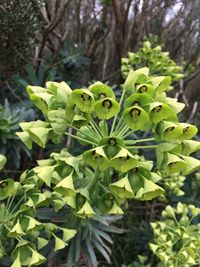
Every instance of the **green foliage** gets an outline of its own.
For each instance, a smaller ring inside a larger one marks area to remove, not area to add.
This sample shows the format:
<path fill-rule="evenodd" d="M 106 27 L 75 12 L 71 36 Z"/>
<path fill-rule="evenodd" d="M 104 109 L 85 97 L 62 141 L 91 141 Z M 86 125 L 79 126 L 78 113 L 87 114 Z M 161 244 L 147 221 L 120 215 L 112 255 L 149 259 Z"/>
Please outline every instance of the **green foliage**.
<path fill-rule="evenodd" d="M 0 155 L 0 170 L 3 169 L 4 165 L 5 165 L 7 160 L 5 156 L 1 154 Z"/>
<path fill-rule="evenodd" d="M 112 226 L 111 223 L 115 222 L 122 217 L 116 216 L 111 216 L 101 217 L 99 216 L 93 219 L 84 221 L 80 225 L 76 236 L 71 241 L 69 246 L 68 255 L 67 266 L 70 267 L 74 266 L 74 263 L 79 263 L 81 255 L 80 256 L 81 251 L 87 260 L 86 264 L 89 266 L 97 266 L 98 262 L 97 258 L 95 254 L 98 252 L 105 258 L 107 262 L 111 264 L 111 246 L 113 242 L 110 236 L 110 233 L 123 233 L 120 229 Z"/>
<path fill-rule="evenodd" d="M 128 202 L 133 200 L 148 201 L 164 194 L 164 189 L 157 184 L 171 175 L 186 175 L 196 170 L 200 165 L 200 161 L 189 155 L 200 148 L 199 143 L 191 140 L 197 132 L 197 128 L 192 125 L 179 122 L 178 115 L 184 106 L 174 99 L 167 97 L 166 93 L 170 88 L 170 77 L 159 76 L 155 77 L 149 76 L 149 69 L 145 67 L 136 71 L 130 71 L 123 87 L 120 101 L 116 98 L 113 89 L 99 82 L 92 85 L 88 88 L 80 88 L 72 90 L 65 82 L 47 82 L 45 88 L 40 86 L 27 86 L 27 92 L 30 99 L 44 115 L 44 120 L 39 120 L 19 123 L 23 131 L 16 133 L 27 147 L 31 150 L 33 142 L 44 149 L 49 141 L 58 145 L 66 136 L 77 141 L 74 146 L 81 146 L 83 151 L 79 155 L 73 154 L 73 146 L 70 152 L 64 148 L 59 152 L 52 152 L 47 159 L 37 161 L 37 165 L 33 168 L 24 172 L 17 184 L 10 179 L 3 181 L 2 188 L 2 199 L 6 214 L 15 218 L 11 225 L 1 237 L 7 240 L 13 261 L 13 267 L 21 264 L 33 266 L 46 260 L 40 248 L 53 245 L 55 251 L 65 249 L 69 239 L 78 233 L 71 242 L 68 252 L 68 262 L 69 266 L 79 259 L 82 252 L 86 255 L 88 266 L 97 266 L 96 249 L 101 253 L 106 260 L 110 262 L 110 249 L 104 241 L 109 239 L 106 232 L 112 229 L 105 227 L 106 223 L 102 216 L 123 214 Z M 144 158 L 142 150 L 151 149 L 155 152 L 157 159 L 155 163 Z M 58 219 L 49 221 L 50 216 L 44 224 L 45 219 L 39 210 L 47 208 Z M 139 131 L 150 133 L 152 137 L 144 139 L 133 138 Z M 10 205 L 10 198 L 21 198 L 16 207 L 12 207 L 13 199 Z M 2 243 L 2 258 L 8 254 Z M 144 142 L 154 142 L 149 145 L 139 145 Z M 59 213 L 64 213 L 63 219 L 59 219 Z"/>
<path fill-rule="evenodd" d="M 0 259 L 7 259 L 11 254 L 13 264 L 9 266 L 32 266 L 39 265 L 47 259 L 38 251 L 46 246 L 50 239 L 54 241 L 54 251 L 64 248 L 69 240 L 75 235 L 76 231 L 74 230 L 59 226 L 52 222 L 43 223 L 38 220 L 36 211 L 38 207 L 42 205 L 42 203 L 47 202 L 49 197 L 48 191 L 42 192 L 33 184 L 24 184 L 23 176 L 20 182 L 15 182 L 11 179 L 5 179 L 0 182 Z"/>
<path fill-rule="evenodd" d="M 167 267 L 174 266 L 172 267 L 184 266 L 186 267 L 199 265 L 200 246 L 199 231 L 199 219 L 200 209 L 193 205 L 189 205 L 183 204 L 180 201 L 175 208 L 168 205 L 162 213 L 163 219 L 162 221 L 155 222 L 151 223 L 152 228 L 154 233 L 154 238 L 152 243 L 150 243 L 150 248 L 160 261 L 159 266 Z"/>
<path fill-rule="evenodd" d="M 158 75 L 169 76 L 171 77 L 172 82 L 180 80 L 185 75 L 181 74 L 181 67 L 177 66 L 175 62 L 171 59 L 170 60 L 169 54 L 168 52 L 164 52 L 162 51 L 162 47 L 159 45 L 155 47 L 152 47 L 152 44 L 148 41 L 144 41 L 143 46 L 137 51 L 139 52 L 132 53 L 134 52 L 129 52 L 127 58 L 122 58 L 121 61 L 122 64 L 121 69 L 122 77 L 125 79 L 131 69 L 135 70 L 142 67 L 147 66 L 150 70 L 150 75 L 154 76 Z"/>
<path fill-rule="evenodd" d="M 24 64 L 26 57 L 30 55 L 31 48 L 30 43 L 30 36 L 37 28 L 40 21 L 39 17 L 38 12 L 41 6 L 45 2 L 42 0 L 31 1 L 21 0 L 20 2 L 16 0 L 8 1 L 10 0 L 2 0 L 0 8 L 0 23 L 1 33 L 0 40 L 1 44 L 0 53 L 1 68 L 5 72 L 0 75 L 4 75 L 8 72 L 13 72 L 13 70 L 17 70 Z"/>
<path fill-rule="evenodd" d="M 30 156 L 30 153 L 22 143 L 20 143 L 18 137 L 14 133 L 20 129 L 19 123 L 25 120 L 30 120 L 34 119 L 35 115 L 33 110 L 28 110 L 24 108 L 14 106 L 10 106 L 10 105 L 6 99 L 4 107 L 1 108 L 0 113 L 0 153 L 6 155 L 8 159 L 8 163 L 12 161 L 12 166 L 19 168 L 21 157 L 21 153 L 22 151 L 26 153 L 26 154 Z"/>

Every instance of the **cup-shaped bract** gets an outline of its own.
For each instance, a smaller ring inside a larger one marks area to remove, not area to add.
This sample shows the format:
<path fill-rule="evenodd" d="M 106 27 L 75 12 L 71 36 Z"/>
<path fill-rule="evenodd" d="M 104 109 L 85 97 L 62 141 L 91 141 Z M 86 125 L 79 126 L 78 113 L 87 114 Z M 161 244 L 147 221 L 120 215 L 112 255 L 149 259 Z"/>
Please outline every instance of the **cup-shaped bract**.
<path fill-rule="evenodd" d="M 52 110 L 48 111 L 47 116 L 50 122 L 52 128 L 54 132 L 58 135 L 63 135 L 67 127 L 67 123 L 66 114 L 65 110 L 63 109 L 58 108 L 57 110 Z"/>
<path fill-rule="evenodd" d="M 123 214 L 124 214 L 123 210 L 120 208 L 116 202 L 115 201 L 112 207 L 109 211 L 108 214 L 118 215 Z"/>
<path fill-rule="evenodd" d="M 110 165 L 110 163 L 103 149 L 103 147 L 96 147 L 96 148 L 86 151 L 83 154 L 83 160 L 95 170 L 96 169 L 98 169 L 102 171 L 106 170 Z"/>
<path fill-rule="evenodd" d="M 129 73 L 127 77 L 124 85 L 124 89 L 130 91 L 134 92 L 136 91 L 135 86 L 136 85 L 141 83 L 145 83 L 148 79 L 149 69 L 145 67 L 140 69 L 139 69 L 135 71 L 131 70 Z"/>
<path fill-rule="evenodd" d="M 75 204 L 77 209 L 79 209 L 84 205 L 85 201 L 89 201 L 88 202 L 90 201 L 89 195 L 89 192 L 87 188 L 85 186 L 84 188 L 80 188 L 76 190 Z"/>
<path fill-rule="evenodd" d="M 184 108 L 185 106 L 185 104 L 180 102 L 177 102 L 177 99 L 175 98 L 166 97 L 166 93 L 165 95 L 164 93 L 162 97 L 160 97 L 161 101 L 162 101 L 167 104 L 173 109 L 176 114 L 180 113 Z"/>
<path fill-rule="evenodd" d="M 96 215 L 95 211 L 93 209 L 90 204 L 88 200 L 86 200 L 84 204 L 76 213 L 77 215 L 84 218 L 87 217 L 92 217 Z"/>
<path fill-rule="evenodd" d="M 155 90 L 153 86 L 153 85 L 146 83 L 142 84 L 136 85 L 136 92 L 142 94 L 147 94 L 153 96 L 155 92 Z"/>
<path fill-rule="evenodd" d="M 139 130 L 143 131 L 147 130 L 151 128 L 151 124 L 150 119 L 146 111 L 142 108 L 138 106 L 132 106 L 132 107 L 125 109 L 122 115 L 124 121 L 128 126 L 129 127 L 134 130 Z"/>
<path fill-rule="evenodd" d="M 93 110 L 94 101 L 94 97 L 92 93 L 89 90 L 85 89 L 76 89 L 71 93 L 69 101 L 71 102 L 71 105 L 77 105 L 79 109 L 83 112 L 89 112 Z"/>
<path fill-rule="evenodd" d="M 195 171 L 200 168 L 200 160 L 196 159 L 192 157 L 180 155 L 181 158 L 185 161 L 187 165 L 185 169 L 184 169 L 182 173 L 184 174 L 182 175 L 187 175 Z"/>
<path fill-rule="evenodd" d="M 28 132 L 32 140 L 41 147 L 44 148 L 49 138 L 49 134 L 51 130 L 50 128 L 42 127 L 38 127 L 36 128 L 30 128 Z"/>
<path fill-rule="evenodd" d="M 150 180 L 148 179 L 143 178 L 142 180 L 143 184 L 139 190 L 138 191 L 135 198 L 140 200 L 145 201 L 151 200 L 156 197 L 157 197 L 165 192 L 164 189 L 159 186 Z"/>
<path fill-rule="evenodd" d="M 155 129 L 157 139 L 159 140 L 168 141 L 179 140 L 182 135 L 182 130 L 179 126 L 178 124 L 168 121 L 161 121 L 156 127 L 156 131 Z"/>
<path fill-rule="evenodd" d="M 107 85 L 100 82 L 95 82 L 95 83 L 91 85 L 88 89 L 91 91 L 94 96 L 95 100 L 98 100 L 103 99 L 108 97 L 109 98 L 115 98 L 115 95 L 112 89 L 112 88 Z"/>
<path fill-rule="evenodd" d="M 15 184 L 13 180 L 11 179 L 6 179 L 1 181 L 0 182 L 0 200 L 6 199 L 8 197 L 12 196 L 16 190 L 15 189 Z"/>
<path fill-rule="evenodd" d="M 109 119 L 118 114 L 120 110 L 120 106 L 118 102 L 113 98 L 108 97 L 97 101 L 96 102 L 94 106 L 94 110 L 99 119 Z"/>
<path fill-rule="evenodd" d="M 27 86 L 26 89 L 30 99 L 37 107 L 39 109 L 45 114 L 46 114 L 52 103 L 54 95 L 49 93 L 48 94 L 47 89 L 37 86 Z"/>
<path fill-rule="evenodd" d="M 167 153 L 167 158 L 166 162 L 163 163 L 162 167 L 165 173 L 169 175 L 179 173 L 183 171 L 187 168 L 187 162 L 178 156 L 174 154 L 170 153 Z"/>
<path fill-rule="evenodd" d="M 156 124 L 163 120 L 169 120 L 176 121 L 177 119 L 176 115 L 172 108 L 166 104 L 164 103 L 159 102 L 155 102 L 150 104 L 149 115 L 150 118 L 152 122 Z"/>
<path fill-rule="evenodd" d="M 116 196 L 123 199 L 130 198 L 134 198 L 134 194 L 132 189 L 127 175 L 123 178 L 122 178 L 116 182 L 113 183 L 109 185 L 110 191 Z"/>
<path fill-rule="evenodd" d="M 99 142 L 100 147 L 101 146 L 103 146 L 104 150 L 105 153 L 108 158 L 110 159 L 114 157 L 124 145 L 124 143 L 122 139 L 115 136 L 112 136 L 104 138 Z"/>
<path fill-rule="evenodd" d="M 0 154 L 0 170 L 2 170 L 5 165 L 7 161 L 7 159 L 4 155 Z"/>
<path fill-rule="evenodd" d="M 74 190 L 73 177 L 73 171 L 72 173 L 60 181 L 54 188 L 55 191 L 63 195 L 64 196 L 70 196 L 72 197 L 76 195 L 75 188 Z"/>
<path fill-rule="evenodd" d="M 196 152 L 196 151 L 200 150 L 200 143 L 199 141 L 191 140 L 184 140 L 182 143 L 182 151 L 181 151 L 183 154 L 187 156 L 191 154 L 192 153 Z"/>
<path fill-rule="evenodd" d="M 139 106 L 146 110 L 147 111 L 148 111 L 150 103 L 154 102 L 153 101 L 153 98 L 146 93 L 143 94 L 135 93 L 134 94 L 127 98 L 125 102 L 124 103 L 124 107 L 125 109 L 133 106 Z"/>
<path fill-rule="evenodd" d="M 198 131 L 197 127 L 194 125 L 193 125 L 186 123 L 179 123 L 178 125 L 180 126 L 182 130 L 182 134 L 181 139 L 184 140 L 193 138 L 197 133 Z"/>
<path fill-rule="evenodd" d="M 71 88 L 64 82 L 59 82 L 61 83 L 49 81 L 47 83 L 46 81 L 46 86 L 48 90 L 56 95 L 56 100 L 57 102 L 66 103 L 66 102 L 68 98 L 68 97 L 72 92 Z"/>
<path fill-rule="evenodd" d="M 116 156 L 112 158 L 111 162 L 111 166 L 115 169 L 122 172 L 126 172 L 130 170 L 131 169 L 135 168 L 138 164 L 138 158 L 130 153 L 127 149 L 123 148 L 121 148 L 121 149 L 117 154 Z"/>
<path fill-rule="evenodd" d="M 171 81 L 171 77 L 167 76 L 156 76 L 158 77 L 154 77 L 149 80 L 148 79 L 148 83 L 152 84 L 155 89 L 156 94 L 158 94 L 158 95 L 164 92 L 165 91 L 169 90 L 169 88 Z"/>
<path fill-rule="evenodd" d="M 72 102 L 69 97 L 66 105 L 65 114 L 67 122 L 68 122 L 78 128 L 87 124 L 89 119 L 89 114 L 85 112 L 82 112 L 77 105 Z"/>

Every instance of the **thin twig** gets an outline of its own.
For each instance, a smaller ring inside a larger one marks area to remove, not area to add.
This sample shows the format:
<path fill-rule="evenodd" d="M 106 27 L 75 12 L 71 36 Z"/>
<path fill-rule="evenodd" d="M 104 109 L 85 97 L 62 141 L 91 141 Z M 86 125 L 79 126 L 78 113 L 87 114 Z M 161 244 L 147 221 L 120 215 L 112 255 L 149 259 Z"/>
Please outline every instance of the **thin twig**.
<path fill-rule="evenodd" d="M 191 122 L 196 113 L 198 106 L 198 101 L 195 101 L 193 107 L 192 111 L 190 115 L 190 116 L 187 121 L 188 123 Z"/>

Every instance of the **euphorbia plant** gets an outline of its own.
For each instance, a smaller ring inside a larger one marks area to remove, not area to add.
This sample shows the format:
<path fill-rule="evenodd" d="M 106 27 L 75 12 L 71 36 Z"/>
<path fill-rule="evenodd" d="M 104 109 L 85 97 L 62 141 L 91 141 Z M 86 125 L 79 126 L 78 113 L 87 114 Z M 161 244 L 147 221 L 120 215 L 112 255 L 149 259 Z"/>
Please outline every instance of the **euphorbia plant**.
<path fill-rule="evenodd" d="M 153 229 L 154 235 L 154 239 L 152 243 L 150 243 L 150 247 L 152 251 L 157 257 L 160 261 L 156 267 L 177 267 L 182 266 L 187 267 L 194 266 L 198 266 L 200 262 L 200 253 L 199 224 L 199 219 L 200 209 L 193 205 L 189 205 L 183 204 L 180 201 L 175 208 L 168 205 L 162 213 L 163 218 L 161 221 L 150 223 Z"/>
<path fill-rule="evenodd" d="M 22 174 L 19 186 L 19 193 L 26 192 L 19 206 L 15 207 L 16 214 L 13 229 L 7 229 L 6 236 L 12 237 L 18 242 L 12 254 L 15 262 L 12 266 L 32 265 L 33 250 L 38 252 L 41 247 L 33 244 L 39 238 L 54 239 L 55 249 L 62 249 L 67 243 L 68 239 L 74 235 L 75 231 L 67 228 L 77 228 L 79 222 L 98 215 L 113 214 L 123 214 L 125 203 L 135 199 L 144 201 L 152 199 L 164 193 L 164 189 L 155 183 L 171 175 L 183 175 L 188 174 L 197 169 L 200 165 L 199 161 L 189 155 L 199 148 L 199 143 L 191 140 L 197 132 L 196 126 L 178 122 L 178 114 L 183 109 L 184 105 L 165 95 L 170 86 L 170 77 L 149 77 L 149 68 L 143 68 L 136 71 L 131 71 L 122 87 L 121 99 L 117 99 L 111 87 L 100 82 L 96 82 L 88 88 L 71 90 L 66 83 L 46 82 L 46 88 L 35 86 L 28 86 L 27 91 L 31 100 L 44 114 L 44 121 L 24 122 L 20 124 L 23 131 L 17 134 L 30 150 L 33 142 L 44 148 L 48 141 L 59 143 L 67 136 L 75 140 L 75 145 L 82 148 L 78 156 L 73 153 L 73 145 L 70 152 L 65 149 L 59 152 L 53 152 L 48 159 L 38 160 L 38 166 Z M 38 220 L 37 209 L 47 206 L 55 212 L 64 212 L 66 218 L 62 221 L 55 221 L 45 225 Z M 28 255 L 29 259 L 24 263 L 20 250 L 27 242 L 31 242 L 31 251 Z M 154 150 L 157 156 L 157 163 L 144 158 L 143 152 L 146 148 Z M 139 131 L 147 132 L 152 136 L 145 139 L 138 139 L 135 134 Z M 43 256 L 37 255 L 37 264 L 44 260 Z M 33 236 L 29 236 L 29 231 L 25 231 L 24 227 L 29 227 Z M 23 225 L 21 219 L 24 215 L 26 219 Z M 46 243 L 43 239 L 42 243 L 45 247 Z M 18 186 L 14 186 L 16 191 Z M 30 218 L 34 218 L 32 223 Z"/>

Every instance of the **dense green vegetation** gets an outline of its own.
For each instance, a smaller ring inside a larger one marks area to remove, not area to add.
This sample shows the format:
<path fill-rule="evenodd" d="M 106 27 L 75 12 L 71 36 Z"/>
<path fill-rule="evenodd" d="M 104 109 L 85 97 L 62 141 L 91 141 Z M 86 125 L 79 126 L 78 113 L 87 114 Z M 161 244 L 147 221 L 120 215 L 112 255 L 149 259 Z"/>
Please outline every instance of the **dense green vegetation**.
<path fill-rule="evenodd" d="M 199 3 L 195 0 L 192 4 L 187 1 L 120 1 L 116 0 L 106 1 L 75 1 L 61 0 L 43 1 L 33 0 L 29 1 L 3 0 L 0 4 L 0 38 L 2 45 L 0 49 L 0 184 L 0 266 L 57 266 L 76 267 L 80 266 L 153 267 L 180 267 L 199 266 L 200 247 L 199 242 L 200 205 L 199 200 L 200 187 L 198 170 L 200 166 L 199 155 L 200 144 L 198 132 L 199 120 L 198 94 L 199 64 Z"/>

